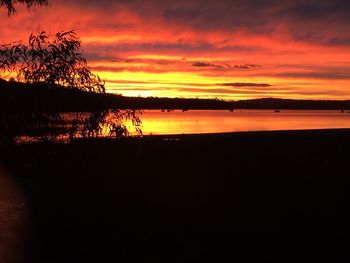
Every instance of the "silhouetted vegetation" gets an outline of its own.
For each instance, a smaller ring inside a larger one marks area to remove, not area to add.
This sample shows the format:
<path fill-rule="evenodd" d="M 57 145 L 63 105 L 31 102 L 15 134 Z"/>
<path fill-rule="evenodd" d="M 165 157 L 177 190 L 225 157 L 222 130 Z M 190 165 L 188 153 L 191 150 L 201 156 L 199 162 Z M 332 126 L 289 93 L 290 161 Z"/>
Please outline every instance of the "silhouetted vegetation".
<path fill-rule="evenodd" d="M 272 99 L 268 98 L 264 99 L 242 100 L 236 101 L 227 101 L 215 99 L 196 99 L 174 98 L 164 98 L 150 97 L 146 98 L 138 97 L 125 97 L 111 95 L 103 101 L 110 106 L 117 105 L 121 105 L 126 108 L 155 109 L 178 109 L 187 111 L 192 109 L 215 110 L 251 109 L 294 109 L 305 110 L 309 109 L 320 110 L 322 109 L 327 110 L 350 109 L 350 100 L 302 100 L 280 99 Z"/>
<path fill-rule="evenodd" d="M 235 101 L 234 104 L 235 108 L 242 109 L 283 109 L 318 110 L 333 110 L 350 109 L 350 100 L 303 100 L 283 99 L 267 98 L 262 99 L 244 100 L 239 101 Z"/>
<path fill-rule="evenodd" d="M 7 8 L 8 12 L 9 15 L 13 14 L 16 10 L 16 7 L 15 9 L 16 4 L 23 4 L 27 6 L 27 8 L 29 8 L 34 5 L 47 5 L 49 1 L 45 0 L 1 0 L 0 2 L 0 6 L 4 6 Z"/>
<path fill-rule="evenodd" d="M 32 111 L 41 112 L 45 111 L 62 112 L 75 112 L 79 111 L 83 112 L 110 109 L 176 109 L 181 110 L 206 109 L 210 110 L 253 109 L 332 109 L 337 110 L 346 109 L 350 109 L 350 101 L 324 100 L 300 100 L 278 99 L 262 99 L 235 101 L 228 101 L 213 99 L 196 99 L 174 98 L 164 98 L 150 97 L 146 98 L 140 97 L 125 97 L 120 95 L 105 93 L 91 93 L 78 89 L 68 89 L 56 86 L 50 88 L 41 84 L 26 84 L 13 81 L 8 82 L 0 79 L 0 110 L 4 111 L 8 110 L 13 111 L 26 109 Z"/>
<path fill-rule="evenodd" d="M 16 4 L 23 4 L 27 6 L 27 8 L 29 8 L 34 5 L 47 5 L 49 1 L 45 0 L 1 0 L 0 2 L 0 6 L 5 6 L 9 15 L 14 14 L 12 13 L 16 12 Z"/>
<path fill-rule="evenodd" d="M 11 73 L 14 72 L 18 81 L 31 84 L 43 84 L 49 87 L 59 86 L 74 89 L 74 88 L 90 92 L 101 93 L 105 93 L 104 83 L 98 76 L 93 74 L 88 66 L 86 61 L 81 51 L 81 43 L 73 30 L 66 32 L 60 32 L 52 36 L 44 32 L 37 34 L 31 34 L 27 44 L 21 42 L 6 44 L 0 46 L 0 70 L 6 71 Z"/>
<path fill-rule="evenodd" d="M 3 101 L 0 124 L 2 128 L 0 134 L 3 141 L 12 141 L 21 136 L 26 136 L 34 134 L 40 138 L 45 140 L 54 138 L 63 134 L 70 134 L 70 138 L 81 137 L 94 137 L 102 134 L 102 126 L 110 130 L 112 135 L 118 138 L 128 135 L 127 128 L 124 122 L 129 120 L 136 127 L 137 132 L 141 131 L 140 126 L 141 122 L 137 115 L 141 112 L 129 110 L 124 111 L 107 109 L 99 106 L 90 106 L 87 113 L 75 115 L 76 119 L 67 124 L 61 114 L 60 105 L 65 105 L 65 101 L 60 99 L 59 94 L 78 94 L 82 96 L 75 96 L 69 105 L 73 105 L 85 96 L 91 98 L 91 94 L 98 95 L 105 94 L 105 86 L 103 81 L 96 75 L 92 73 L 81 51 L 81 43 L 74 31 L 60 32 L 52 36 L 42 32 L 38 34 L 31 34 L 27 44 L 20 42 L 0 45 L 0 73 L 14 75 L 17 80 L 13 79 L 9 82 L 2 81 L 3 90 L 6 95 L 2 97 Z M 76 108 L 77 111 L 83 111 L 83 108 Z"/>

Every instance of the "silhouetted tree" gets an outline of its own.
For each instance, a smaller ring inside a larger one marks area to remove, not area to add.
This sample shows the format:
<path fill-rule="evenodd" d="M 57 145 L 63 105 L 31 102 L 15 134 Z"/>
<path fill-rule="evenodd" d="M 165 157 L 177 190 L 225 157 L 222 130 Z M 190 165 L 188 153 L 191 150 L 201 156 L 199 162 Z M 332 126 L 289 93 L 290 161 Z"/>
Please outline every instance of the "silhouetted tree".
<path fill-rule="evenodd" d="M 0 70 L 12 72 L 16 73 L 18 81 L 33 84 L 43 83 L 48 86 L 61 86 L 69 88 L 75 88 L 89 92 L 104 93 L 105 91 L 104 82 L 97 76 L 93 74 L 88 66 L 86 61 L 82 54 L 81 47 L 81 43 L 73 30 L 66 32 L 60 32 L 52 36 L 44 32 L 37 34 L 31 34 L 27 44 L 20 42 L 2 45 L 0 47 Z"/>
<path fill-rule="evenodd" d="M 27 83 L 29 85 L 38 87 L 76 89 L 86 92 L 93 93 L 105 93 L 105 83 L 96 75 L 92 73 L 81 51 L 81 43 L 73 30 L 66 32 L 60 32 L 54 35 L 50 35 L 45 32 L 35 34 L 31 34 L 27 44 L 21 41 L 0 46 L 0 73 L 3 72 L 14 74 L 19 82 Z M 128 135 L 128 130 L 125 121 L 131 121 L 138 132 L 141 132 L 140 126 L 141 122 L 138 116 L 141 112 L 139 111 L 127 110 L 123 111 L 106 109 L 101 109 L 89 113 L 77 114 L 71 125 L 65 125 L 64 118 L 58 113 L 39 112 L 11 113 L 2 113 L 0 117 L 0 124 L 2 128 L 0 134 L 6 140 L 12 140 L 17 137 L 30 134 L 33 131 L 41 131 L 41 138 L 49 139 L 60 134 L 56 131 L 64 132 L 69 134 L 71 139 L 78 137 L 96 137 L 102 135 L 102 130 L 107 129 L 112 137 L 120 138 Z"/>
<path fill-rule="evenodd" d="M 30 35 L 27 45 L 20 41 L 15 43 L 0 45 L 0 80 L 3 72 L 16 75 L 17 80 L 32 86 L 39 86 L 75 89 L 91 93 L 105 93 L 105 83 L 96 75 L 89 68 L 81 50 L 81 43 L 73 30 L 50 35 L 45 32 Z M 141 133 L 139 116 L 140 111 L 130 110 L 121 111 L 117 110 L 104 109 L 88 113 L 77 113 L 75 118 L 69 123 L 67 132 L 67 122 L 59 113 L 45 112 L 12 112 L 0 111 L 0 142 L 13 142 L 18 136 L 31 135 L 39 132 L 39 138 L 47 139 L 57 136 L 61 130 L 72 139 L 76 137 L 95 137 L 101 135 L 105 127 L 111 135 L 120 138 L 128 135 L 128 130 L 125 121 L 131 121 L 137 131 Z M 29 8 L 34 5 L 47 5 L 49 0 L 0 0 L 0 6 L 6 6 L 9 15 L 15 13 L 15 4 L 24 4 Z"/>
<path fill-rule="evenodd" d="M 130 135 L 129 130 L 127 126 L 127 121 L 131 122 L 131 124 L 135 129 L 138 134 L 142 134 L 141 125 L 142 123 L 139 117 L 143 112 L 139 110 L 104 110 L 87 113 L 83 113 L 79 116 L 82 124 L 80 129 L 78 125 L 76 128 L 79 132 L 75 132 L 75 136 L 85 138 L 98 137 L 102 135 L 108 135 L 117 139 L 121 139 Z M 75 120 L 79 120 L 79 117 L 75 119 Z"/>
<path fill-rule="evenodd" d="M 48 4 L 48 0 L 0 0 L 0 6 L 4 6 L 7 8 L 8 12 L 9 15 L 13 14 L 16 11 L 15 6 L 17 4 L 23 4 L 27 6 L 28 8 L 34 5 L 46 5 Z"/>

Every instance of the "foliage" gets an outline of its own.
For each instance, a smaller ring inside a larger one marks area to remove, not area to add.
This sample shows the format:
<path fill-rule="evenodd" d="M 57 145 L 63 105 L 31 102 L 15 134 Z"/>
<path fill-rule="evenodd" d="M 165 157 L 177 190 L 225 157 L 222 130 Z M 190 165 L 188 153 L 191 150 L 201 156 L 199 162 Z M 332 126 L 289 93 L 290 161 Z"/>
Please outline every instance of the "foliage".
<path fill-rule="evenodd" d="M 59 32 L 54 35 L 49 35 L 44 31 L 37 34 L 31 34 L 27 44 L 21 41 L 8 44 L 0 45 L 0 73 L 11 73 L 16 75 L 17 81 L 36 86 L 44 86 L 48 88 L 62 88 L 73 89 L 91 93 L 105 93 L 105 83 L 96 75 L 92 73 L 82 53 L 80 40 L 73 31 Z M 60 113 L 42 110 L 34 112 L 28 109 L 24 111 L 0 111 L 0 143 L 10 143 L 24 136 L 35 136 L 41 140 L 47 140 L 68 134 L 70 139 L 81 137 L 87 138 L 100 136 L 106 128 L 110 135 L 119 139 L 130 134 L 124 121 L 131 121 L 137 132 L 141 133 L 141 122 L 138 116 L 141 112 L 133 110 L 110 110 L 102 109 L 87 113 L 76 113 L 76 117 L 69 124 Z M 24 4 L 29 8 L 34 5 L 47 5 L 49 0 L 0 0 L 0 6 L 6 6 L 9 15 L 15 13 L 15 4 Z M 13 76 L 11 79 L 14 83 Z"/>
<path fill-rule="evenodd" d="M 38 87 L 78 90 L 89 93 L 100 94 L 105 94 L 105 83 L 96 75 L 92 73 L 81 51 L 81 43 L 74 31 L 58 32 L 53 36 L 44 32 L 30 35 L 27 45 L 20 41 L 0 46 L 0 72 L 13 73 L 19 82 Z M 47 140 L 68 134 L 70 139 L 83 137 L 88 138 L 101 136 L 104 130 L 108 130 L 111 137 L 120 138 L 130 135 L 125 122 L 130 121 L 138 133 L 141 133 L 141 122 L 138 116 L 141 112 L 133 110 L 107 110 L 96 105 L 97 110 L 91 113 L 78 113 L 70 125 L 61 114 L 43 109 L 39 112 L 19 112 L 1 113 L 0 120 L 0 137 L 6 141 L 12 141 L 24 136 L 34 136 L 38 138 Z"/>
<path fill-rule="evenodd" d="M 62 130 L 57 128 L 64 123 L 59 113 L 46 113 L 16 112 L 0 112 L 0 144 L 11 143 L 22 137 L 34 137 L 41 141 L 46 141 L 51 140 L 57 137 Z"/>
<path fill-rule="evenodd" d="M 9 16 L 10 15 L 16 12 L 15 5 L 17 4 L 23 4 L 27 6 L 27 8 L 29 8 L 34 5 L 46 5 L 48 4 L 48 0 L 0 0 L 0 6 L 4 6 L 7 8 Z"/>
<path fill-rule="evenodd" d="M 142 130 L 141 128 L 142 122 L 139 117 L 142 113 L 142 111 L 140 110 L 123 110 L 125 111 L 117 110 L 112 110 L 111 113 L 110 118 L 107 122 L 109 130 L 109 135 L 114 137 L 118 139 L 119 138 L 121 138 L 129 136 L 129 130 L 125 123 L 125 121 L 131 121 L 132 126 L 136 128 L 135 129 L 138 134 L 142 134 Z"/>
<path fill-rule="evenodd" d="M 141 125 L 142 123 L 139 117 L 142 113 L 142 110 L 104 110 L 92 112 L 77 114 L 73 120 L 69 130 L 70 140 L 77 138 L 91 138 L 103 136 L 107 135 L 114 138 L 119 139 L 129 136 L 130 132 L 127 123 L 130 122 L 131 126 L 133 126 L 137 134 L 142 134 Z"/>
<path fill-rule="evenodd" d="M 72 31 L 60 32 L 53 36 L 49 35 L 45 32 L 41 32 L 38 34 L 31 34 L 27 44 L 20 42 L 5 44 L 0 46 L 0 71 L 15 72 L 18 80 L 22 82 L 34 84 L 43 83 L 48 86 L 63 86 L 69 88 L 75 88 L 89 92 L 104 93 L 105 89 L 104 82 L 97 76 L 93 74 L 87 64 L 87 62 L 82 53 L 80 40 L 77 37 L 73 29 Z"/>
<path fill-rule="evenodd" d="M 66 119 L 64 114 L 56 113 L 50 113 L 0 112 L 0 145 L 5 144 L 24 141 L 57 141 L 68 142 L 77 139 L 84 138 L 88 139 L 102 137 L 109 137 L 117 139 L 121 139 L 130 136 L 128 121 L 135 130 L 136 134 L 142 135 L 141 127 L 142 123 L 139 117 L 143 112 L 140 110 L 102 110 L 98 111 L 81 113 L 71 113 L 75 115 L 71 120 Z"/>

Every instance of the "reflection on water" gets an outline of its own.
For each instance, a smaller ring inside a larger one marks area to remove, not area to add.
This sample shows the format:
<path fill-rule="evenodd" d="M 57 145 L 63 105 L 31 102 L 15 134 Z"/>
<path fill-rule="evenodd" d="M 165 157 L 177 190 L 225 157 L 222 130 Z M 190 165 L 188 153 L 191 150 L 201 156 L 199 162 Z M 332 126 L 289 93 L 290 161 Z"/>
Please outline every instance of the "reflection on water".
<path fill-rule="evenodd" d="M 160 135 L 183 134 L 218 133 L 250 131 L 296 130 L 344 128 L 350 128 L 350 112 L 347 111 L 343 112 L 335 110 L 255 110 L 237 110 L 233 111 L 223 110 L 192 110 L 183 112 L 179 110 L 173 111 L 147 110 L 140 116 L 142 122 L 141 127 L 143 135 Z M 141 135 L 136 130 L 131 120 L 125 120 L 121 122 L 126 128 L 131 136 L 136 136 Z M 74 118 L 77 113 L 62 113 L 65 124 L 65 128 L 70 127 Z M 102 125 L 100 132 L 96 137 L 106 137 L 111 136 L 110 125 Z M 16 142 L 36 142 L 38 137 L 32 136 L 22 136 Z M 54 138 L 58 141 L 69 141 L 69 133 L 65 132 Z M 82 138 L 77 135 L 76 138 Z M 111 119 L 114 116 L 110 115 Z"/>
<path fill-rule="evenodd" d="M 195 110 L 184 112 L 180 111 L 162 112 L 159 110 L 146 110 L 141 117 L 143 124 L 143 134 L 148 135 L 152 134 L 156 135 L 161 134 L 187 134 L 210 133 L 235 132 L 242 131 L 260 131 L 283 130 L 317 129 L 338 128 L 350 128 L 350 113 L 331 110 L 282 110 L 278 113 L 273 110 L 236 110 L 232 112 L 219 110 Z"/>

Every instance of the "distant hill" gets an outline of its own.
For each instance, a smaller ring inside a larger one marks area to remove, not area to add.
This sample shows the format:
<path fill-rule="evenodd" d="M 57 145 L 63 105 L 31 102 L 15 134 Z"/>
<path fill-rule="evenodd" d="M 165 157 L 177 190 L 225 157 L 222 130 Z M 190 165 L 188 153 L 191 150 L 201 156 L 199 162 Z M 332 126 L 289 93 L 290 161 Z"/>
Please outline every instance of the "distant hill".
<path fill-rule="evenodd" d="M 306 109 L 315 109 L 322 110 L 333 109 L 335 110 L 350 109 L 350 100 L 300 100 L 284 99 L 266 98 L 262 98 L 264 99 L 244 100 L 234 102 L 235 108 L 244 109 Z"/>
<path fill-rule="evenodd" d="M 5 111 L 43 111 L 59 111 L 63 112 L 72 111 L 89 111 L 102 108 L 111 100 L 117 99 L 121 96 L 112 96 L 100 94 L 95 94 L 89 93 L 75 89 L 69 89 L 61 87 L 49 88 L 43 85 L 34 85 L 15 82 L 8 82 L 0 79 L 0 110 Z"/>
<path fill-rule="evenodd" d="M 120 95 L 108 94 L 93 94 L 74 89 L 70 89 L 59 87 L 53 88 L 49 88 L 43 85 L 32 85 L 15 82 L 9 82 L 0 79 L 0 111 L 36 111 L 44 112 L 57 111 L 61 112 L 78 111 L 91 111 L 101 109 L 113 108 L 126 109 L 226 109 L 308 109 L 350 109 L 350 100 L 340 101 L 300 100 L 278 99 L 269 98 L 237 101 L 227 101 L 212 99 L 195 99 L 173 98 L 162 98 L 150 97 L 146 98 L 138 97 L 125 97 Z"/>

